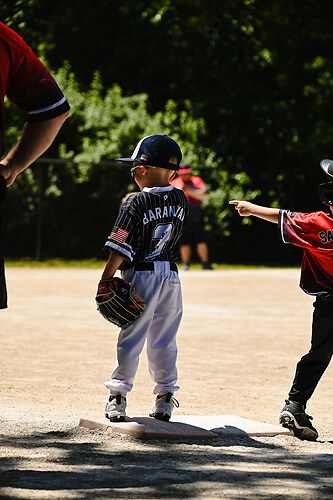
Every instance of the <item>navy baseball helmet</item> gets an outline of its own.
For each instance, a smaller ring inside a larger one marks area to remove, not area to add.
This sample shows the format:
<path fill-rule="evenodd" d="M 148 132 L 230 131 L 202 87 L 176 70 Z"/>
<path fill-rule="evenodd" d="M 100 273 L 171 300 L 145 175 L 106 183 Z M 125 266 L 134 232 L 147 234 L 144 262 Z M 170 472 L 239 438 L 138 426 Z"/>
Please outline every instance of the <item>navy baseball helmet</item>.
<path fill-rule="evenodd" d="M 333 206 L 333 160 L 325 159 L 320 162 L 321 169 L 325 172 L 328 182 L 319 185 L 319 195 L 322 203 L 329 206 Z"/>
<path fill-rule="evenodd" d="M 135 162 L 139 162 L 143 165 L 163 168 L 178 171 L 182 156 L 181 150 L 179 146 L 173 139 L 166 135 L 151 135 L 145 137 L 139 141 L 130 158 L 114 158 L 115 160 L 124 162 L 132 165 Z M 172 157 L 177 158 L 177 164 L 171 163 L 169 162 Z"/>

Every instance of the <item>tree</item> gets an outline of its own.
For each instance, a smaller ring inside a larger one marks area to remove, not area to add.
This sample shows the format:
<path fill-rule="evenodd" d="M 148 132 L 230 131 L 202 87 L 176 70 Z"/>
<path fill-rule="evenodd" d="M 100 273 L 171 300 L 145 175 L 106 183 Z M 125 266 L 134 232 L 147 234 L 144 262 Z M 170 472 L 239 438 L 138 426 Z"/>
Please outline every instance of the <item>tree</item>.
<path fill-rule="evenodd" d="M 138 103 L 130 100 L 135 96 L 145 96 L 144 106 L 150 118 L 163 112 L 171 101 L 179 114 L 189 114 L 198 124 L 202 119 L 206 131 L 198 137 L 190 136 L 195 147 L 209 151 L 208 155 L 199 153 L 188 158 L 205 175 L 205 179 L 213 192 L 221 192 L 210 197 L 207 209 L 208 225 L 225 235 L 226 223 L 233 218 L 231 210 L 226 204 L 225 190 L 237 185 L 236 179 L 246 179 L 246 192 L 256 194 L 260 203 L 277 206 L 285 206 L 304 211 L 318 209 L 317 186 L 322 179 L 319 164 L 320 159 L 331 156 L 333 67 L 332 52 L 333 39 L 330 22 L 333 12 L 333 4 L 329 0 L 293 2 L 282 0 L 265 1 L 261 0 L 144 0 L 96 0 L 93 4 L 87 0 L 59 1 L 51 4 L 45 0 L 30 0 L 26 2 L 16 1 L 0 5 L 0 17 L 22 33 L 38 54 L 44 55 L 52 67 L 60 68 L 67 59 L 75 75 L 79 92 L 87 93 L 95 73 L 99 73 L 104 89 L 98 93 L 104 98 L 109 89 L 119 88 L 136 114 L 142 112 Z M 75 113 L 71 119 L 86 139 L 86 150 L 76 143 L 74 126 L 64 141 L 66 154 L 99 155 L 94 143 L 101 145 L 98 134 L 86 116 Z M 230 243 L 241 253 L 241 238 L 245 231 L 239 222 L 233 225 Z M 131 143 L 126 132 L 121 146 L 128 147 Z M 107 141 L 107 136 L 102 129 L 101 134 Z M 212 168 L 211 157 L 217 169 Z M 253 231 L 253 240 L 259 236 Z M 221 218 L 223 212 L 223 223 L 217 223 Z"/>
<path fill-rule="evenodd" d="M 9 214 L 24 214 L 17 218 L 8 217 L 9 232 L 21 235 L 20 242 L 10 237 L 7 252 L 12 255 L 35 255 L 35 238 L 29 238 L 31 227 L 40 228 L 36 243 L 40 244 L 41 217 L 43 217 L 44 256 L 81 257 L 92 257 L 100 254 L 100 249 L 112 222 L 115 218 L 122 198 L 126 193 L 137 189 L 130 177 L 129 169 L 111 160 L 122 154 L 130 155 L 141 137 L 152 134 L 165 133 L 173 137 L 180 145 L 185 158 L 200 172 L 201 165 L 205 164 L 205 169 L 215 191 L 215 199 L 212 193 L 212 209 L 221 210 L 218 194 L 237 182 L 239 193 L 248 180 L 229 178 L 228 173 L 219 170 L 220 160 L 213 152 L 203 145 L 207 131 L 203 118 L 194 118 L 191 103 L 185 102 L 186 109 L 178 110 L 177 104 L 170 99 L 163 110 L 151 115 L 147 111 L 148 97 L 145 93 L 123 97 L 121 88 L 116 85 L 108 89 L 104 88 L 97 71 L 88 91 L 81 91 L 70 66 L 67 64 L 56 73 L 55 77 L 72 106 L 72 117 L 64 126 L 53 146 L 53 155 L 46 165 L 41 161 L 21 174 L 11 188 L 7 208 Z M 7 104 L 7 117 L 12 124 L 6 131 L 6 142 L 15 142 L 20 130 L 19 112 L 15 106 Z M 217 219 L 213 213 L 215 231 L 226 234 L 227 225 L 219 215 Z M 22 248 L 22 238 L 30 242 Z"/>

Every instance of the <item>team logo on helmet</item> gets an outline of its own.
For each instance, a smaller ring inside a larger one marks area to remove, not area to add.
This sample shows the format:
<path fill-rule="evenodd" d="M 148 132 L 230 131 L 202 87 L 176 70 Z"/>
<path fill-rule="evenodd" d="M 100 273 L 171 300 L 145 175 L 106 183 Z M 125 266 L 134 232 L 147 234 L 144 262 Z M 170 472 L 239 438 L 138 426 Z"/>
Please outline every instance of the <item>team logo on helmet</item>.
<path fill-rule="evenodd" d="M 148 156 L 144 154 L 141 154 L 140 160 L 147 161 L 148 160 Z"/>

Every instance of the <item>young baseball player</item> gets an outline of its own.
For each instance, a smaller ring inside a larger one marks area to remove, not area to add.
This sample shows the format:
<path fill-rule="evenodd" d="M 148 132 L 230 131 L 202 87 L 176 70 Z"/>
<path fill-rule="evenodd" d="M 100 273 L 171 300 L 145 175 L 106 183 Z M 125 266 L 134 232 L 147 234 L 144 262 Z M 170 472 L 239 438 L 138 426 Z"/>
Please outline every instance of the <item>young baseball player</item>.
<path fill-rule="evenodd" d="M 177 243 L 181 235 L 188 213 L 188 204 L 185 194 L 169 184 L 178 169 L 182 156 L 181 150 L 176 142 L 166 135 L 152 135 L 144 138 L 139 142 L 130 158 L 115 158 L 130 165 L 132 175 L 141 192 L 129 196 L 122 205 L 114 226 L 105 246 L 110 253 L 101 280 L 111 279 L 119 267 L 123 279 L 131 284 L 144 299 L 147 305 L 143 314 L 132 323 L 121 328 L 117 345 L 117 358 L 115 367 L 110 380 L 104 384 L 111 391 L 105 410 L 106 417 L 113 421 L 124 421 L 126 414 L 126 395 L 132 389 L 140 355 L 146 340 L 149 372 L 154 383 L 153 393 L 157 396 L 150 416 L 165 421 L 170 419 L 174 407 L 179 405 L 173 394 L 178 390 L 176 361 L 177 355 L 176 335 L 182 316 L 182 298 L 177 266 L 175 262 L 177 258 Z"/>
<path fill-rule="evenodd" d="M 329 181 L 319 186 L 321 202 L 330 207 L 330 214 L 322 211 L 311 213 L 302 213 L 259 206 L 246 201 L 230 201 L 241 216 L 255 216 L 278 224 L 281 236 L 283 242 L 293 244 L 303 248 L 303 256 L 300 285 L 305 293 L 315 296 L 312 330 L 311 350 L 299 360 L 294 379 L 288 397 L 280 414 L 280 422 L 282 426 L 292 429 L 296 437 L 307 440 L 317 440 L 318 434 L 311 422 L 312 418 L 304 412 L 307 404 L 324 372 L 328 366 L 333 353 L 333 160 L 322 160 L 321 165 Z"/>

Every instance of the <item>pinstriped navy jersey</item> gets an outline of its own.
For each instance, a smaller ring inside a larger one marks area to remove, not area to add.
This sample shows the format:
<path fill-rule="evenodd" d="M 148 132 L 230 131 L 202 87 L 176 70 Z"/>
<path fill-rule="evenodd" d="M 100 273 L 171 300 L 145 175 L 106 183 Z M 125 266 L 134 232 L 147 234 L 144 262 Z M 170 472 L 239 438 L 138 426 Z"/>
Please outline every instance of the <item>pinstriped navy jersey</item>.
<path fill-rule="evenodd" d="M 105 244 L 105 249 L 114 251 L 125 258 L 120 269 L 126 269 L 142 261 L 164 261 L 175 262 L 178 257 L 177 243 L 183 231 L 188 214 L 188 202 L 183 191 L 169 185 L 164 187 L 145 188 L 140 192 L 129 196 L 122 206 L 110 235 Z"/>

